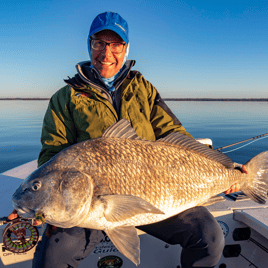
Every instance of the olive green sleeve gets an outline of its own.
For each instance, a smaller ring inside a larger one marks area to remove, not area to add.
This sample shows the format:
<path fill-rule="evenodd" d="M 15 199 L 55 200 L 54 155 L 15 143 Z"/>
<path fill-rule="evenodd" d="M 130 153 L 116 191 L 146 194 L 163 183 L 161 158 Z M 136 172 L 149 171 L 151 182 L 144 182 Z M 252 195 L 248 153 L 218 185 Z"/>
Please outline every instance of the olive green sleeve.
<path fill-rule="evenodd" d="M 154 130 L 156 138 L 157 139 L 164 137 L 173 132 L 179 132 L 193 138 L 185 129 L 182 125 L 180 121 L 178 119 L 169 108 L 161 97 L 157 90 L 148 82 L 147 81 L 148 85 L 147 86 L 151 87 L 150 93 L 151 92 L 148 97 L 151 108 L 151 116 L 150 120 Z"/>
<path fill-rule="evenodd" d="M 74 123 L 71 115 L 70 108 L 70 86 L 65 86 L 53 95 L 50 101 L 44 118 L 41 137 L 42 148 L 39 155 L 38 162 L 38 166 L 42 165 L 63 149 L 75 143 L 76 139 L 76 135 Z"/>

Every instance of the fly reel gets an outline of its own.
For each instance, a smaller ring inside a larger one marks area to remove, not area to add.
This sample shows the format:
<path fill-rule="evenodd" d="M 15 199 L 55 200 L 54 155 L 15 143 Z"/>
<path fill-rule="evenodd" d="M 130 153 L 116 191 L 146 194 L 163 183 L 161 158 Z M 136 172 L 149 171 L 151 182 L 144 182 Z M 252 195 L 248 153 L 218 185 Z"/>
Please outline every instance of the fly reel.
<path fill-rule="evenodd" d="M 7 224 L 2 234 L 3 240 L 3 242 L 5 249 L 14 253 L 23 253 L 28 251 L 32 249 L 37 243 L 39 238 L 39 234 L 37 228 L 31 224 L 31 221 L 21 218 L 17 218 L 13 220 L 9 221 L 6 216 L 5 218 L 0 219 L 2 224 L 8 223 Z"/>

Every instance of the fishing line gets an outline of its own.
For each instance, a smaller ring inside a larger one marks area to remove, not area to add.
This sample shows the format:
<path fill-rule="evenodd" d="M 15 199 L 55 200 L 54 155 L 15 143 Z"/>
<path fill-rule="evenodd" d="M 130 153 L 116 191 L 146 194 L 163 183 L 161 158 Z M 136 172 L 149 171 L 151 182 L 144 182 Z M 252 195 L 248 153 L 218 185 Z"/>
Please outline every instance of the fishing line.
<path fill-rule="evenodd" d="M 221 153 L 227 153 L 235 151 L 249 145 L 250 144 L 257 141 L 257 139 L 254 140 L 246 144 L 235 149 L 223 152 Z M 263 139 L 268 137 L 268 136 L 264 136 L 266 137 L 258 138 L 258 140 Z"/>
<path fill-rule="evenodd" d="M 267 137 L 268 133 L 267 133 L 260 135 L 249 139 L 234 143 L 234 144 L 229 145 L 221 147 L 216 149 L 217 151 L 221 151 L 223 149 L 234 146 L 235 145 L 246 142 L 252 140 L 254 141 L 250 142 L 247 144 L 232 150 L 224 152 L 222 153 L 226 153 L 234 151 L 246 146 L 254 142 L 258 139 L 260 139 L 268 137 L 268 135 Z"/>

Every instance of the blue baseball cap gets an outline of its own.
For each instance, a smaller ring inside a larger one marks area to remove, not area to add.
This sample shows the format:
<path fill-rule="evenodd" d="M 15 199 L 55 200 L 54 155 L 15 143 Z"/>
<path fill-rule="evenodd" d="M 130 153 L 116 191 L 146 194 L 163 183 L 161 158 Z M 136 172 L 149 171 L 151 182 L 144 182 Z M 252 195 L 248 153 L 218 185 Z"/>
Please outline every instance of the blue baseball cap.
<path fill-rule="evenodd" d="M 93 20 L 93 21 L 90 28 L 89 37 L 98 32 L 104 30 L 111 30 L 115 32 L 123 39 L 125 43 L 129 43 L 128 30 L 128 25 L 126 21 L 118 14 L 114 12 L 105 12 L 100 14 Z"/>

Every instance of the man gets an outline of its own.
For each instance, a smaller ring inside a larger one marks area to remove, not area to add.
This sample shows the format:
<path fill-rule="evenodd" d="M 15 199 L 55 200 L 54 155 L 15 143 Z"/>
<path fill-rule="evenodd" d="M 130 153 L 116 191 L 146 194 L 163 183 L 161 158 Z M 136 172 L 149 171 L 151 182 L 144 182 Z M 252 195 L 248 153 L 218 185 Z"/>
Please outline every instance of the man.
<path fill-rule="evenodd" d="M 130 70 L 134 66 L 135 61 L 127 59 L 129 48 L 128 24 L 118 13 L 106 12 L 97 16 L 92 23 L 88 40 L 88 45 L 91 61 L 81 63 L 76 66 L 78 73 L 72 78 L 64 81 L 68 84 L 54 94 L 51 99 L 44 120 L 41 139 L 42 147 L 38 161 L 39 166 L 46 162 L 63 149 L 73 144 L 89 139 L 100 137 L 107 128 L 122 118 L 128 119 L 139 136 L 148 140 L 155 140 L 177 131 L 190 136 L 175 116 L 166 105 L 155 88 L 139 72 Z M 136 227 L 170 244 L 180 244 L 183 248 L 181 258 L 182 268 L 197 267 L 214 267 L 220 259 L 224 244 L 223 233 L 217 222 L 205 207 L 195 207 L 159 223 Z M 77 227 L 65 229 L 48 225 L 43 235 L 42 242 L 38 243 L 33 263 L 33 268 L 57 268 L 78 267 L 80 261 L 90 254 L 104 236 L 102 231 L 86 229 Z M 18 217 L 15 210 L 10 216 L 10 218 Z"/>

